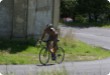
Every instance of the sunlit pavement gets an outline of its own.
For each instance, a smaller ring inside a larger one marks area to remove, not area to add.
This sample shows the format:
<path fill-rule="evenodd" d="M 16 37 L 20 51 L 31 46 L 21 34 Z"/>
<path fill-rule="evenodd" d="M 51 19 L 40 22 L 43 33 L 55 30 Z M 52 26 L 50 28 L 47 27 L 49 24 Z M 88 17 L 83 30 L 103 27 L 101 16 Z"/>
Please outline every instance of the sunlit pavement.
<path fill-rule="evenodd" d="M 61 31 L 63 34 L 62 33 L 63 36 L 68 33 L 70 33 L 74 36 L 73 37 L 78 39 L 91 45 L 92 45 L 104 48 L 110 50 L 110 36 L 109 32 L 110 34 L 110 29 L 108 28 L 99 28 L 95 27 L 85 28 L 79 28 L 65 27 L 61 27 Z"/>
<path fill-rule="evenodd" d="M 49 71 L 55 71 L 53 70 L 58 71 L 66 71 L 68 75 L 105 75 L 109 74 L 110 70 L 110 59 L 105 59 L 103 60 L 92 61 L 78 62 L 67 62 L 60 64 L 49 64 L 45 66 L 39 64 L 37 65 L 1 65 L 0 68 L 0 73 L 2 73 L 4 75 L 36 75 L 40 73 L 40 72 Z"/>

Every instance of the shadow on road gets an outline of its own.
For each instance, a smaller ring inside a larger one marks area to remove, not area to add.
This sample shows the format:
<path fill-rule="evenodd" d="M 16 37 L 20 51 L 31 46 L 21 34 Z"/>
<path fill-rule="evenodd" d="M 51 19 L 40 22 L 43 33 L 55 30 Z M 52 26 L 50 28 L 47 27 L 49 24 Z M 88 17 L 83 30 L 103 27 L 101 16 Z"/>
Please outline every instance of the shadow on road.
<path fill-rule="evenodd" d="M 40 67 L 47 66 L 52 66 L 56 64 L 46 64 L 44 65 L 40 64 L 35 66 L 42 66 Z"/>

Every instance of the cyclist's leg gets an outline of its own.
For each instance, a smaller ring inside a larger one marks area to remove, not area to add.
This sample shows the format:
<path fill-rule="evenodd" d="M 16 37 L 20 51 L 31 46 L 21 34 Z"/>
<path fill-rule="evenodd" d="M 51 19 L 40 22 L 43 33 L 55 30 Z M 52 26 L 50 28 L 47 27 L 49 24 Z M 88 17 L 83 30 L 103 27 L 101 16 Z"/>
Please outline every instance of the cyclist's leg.
<path fill-rule="evenodd" d="M 54 52 L 55 54 L 58 48 L 57 41 L 58 43 L 58 35 L 56 35 L 56 38 L 55 36 L 53 44 L 54 48 Z"/>
<path fill-rule="evenodd" d="M 47 41 L 46 46 L 48 51 L 50 48 L 50 41 Z"/>
<path fill-rule="evenodd" d="M 57 45 L 57 41 L 55 40 L 53 44 L 54 49 L 54 53 L 56 53 L 58 46 Z"/>
<path fill-rule="evenodd" d="M 53 48 L 52 59 L 55 60 L 56 60 L 56 52 L 58 48 L 57 43 L 57 39 L 54 39 L 53 42 Z"/>
<path fill-rule="evenodd" d="M 56 60 L 56 54 L 55 54 L 57 49 L 56 48 L 56 42 L 55 41 L 51 41 L 53 42 L 53 50 L 51 54 L 52 56 L 52 60 Z"/>
<path fill-rule="evenodd" d="M 56 59 L 55 54 L 53 50 L 55 49 L 50 46 L 52 46 L 51 43 L 53 41 L 47 41 L 47 50 L 49 50 L 51 52 L 52 60 L 55 60 Z"/>
<path fill-rule="evenodd" d="M 55 38 L 53 37 L 49 37 L 49 42 L 48 40 L 47 46 L 50 51 L 52 56 L 52 60 L 55 60 L 56 59 L 55 54 L 56 48 L 55 50 L 56 41 L 55 43 Z"/>

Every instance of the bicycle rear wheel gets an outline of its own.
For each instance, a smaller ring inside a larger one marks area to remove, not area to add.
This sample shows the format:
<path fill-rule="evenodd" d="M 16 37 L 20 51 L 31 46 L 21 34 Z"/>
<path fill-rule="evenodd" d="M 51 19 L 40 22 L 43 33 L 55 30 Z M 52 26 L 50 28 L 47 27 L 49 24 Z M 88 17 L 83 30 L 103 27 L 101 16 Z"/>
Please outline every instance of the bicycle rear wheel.
<path fill-rule="evenodd" d="M 57 49 L 55 56 L 56 54 L 56 63 L 60 64 L 61 63 L 64 61 L 65 53 L 64 49 L 60 47 L 59 46 L 58 51 Z"/>
<path fill-rule="evenodd" d="M 50 57 L 50 53 L 45 47 L 41 49 L 39 53 L 39 60 L 41 64 L 46 65 L 49 61 Z"/>

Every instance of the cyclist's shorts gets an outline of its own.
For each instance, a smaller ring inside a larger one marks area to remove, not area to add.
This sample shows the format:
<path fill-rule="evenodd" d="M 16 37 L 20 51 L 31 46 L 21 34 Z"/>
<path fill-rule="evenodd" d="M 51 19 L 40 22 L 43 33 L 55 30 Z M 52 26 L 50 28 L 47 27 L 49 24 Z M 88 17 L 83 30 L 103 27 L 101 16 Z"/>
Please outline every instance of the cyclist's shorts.
<path fill-rule="evenodd" d="M 57 41 L 58 39 L 59 38 L 55 37 L 50 36 L 47 40 L 48 41 Z"/>

